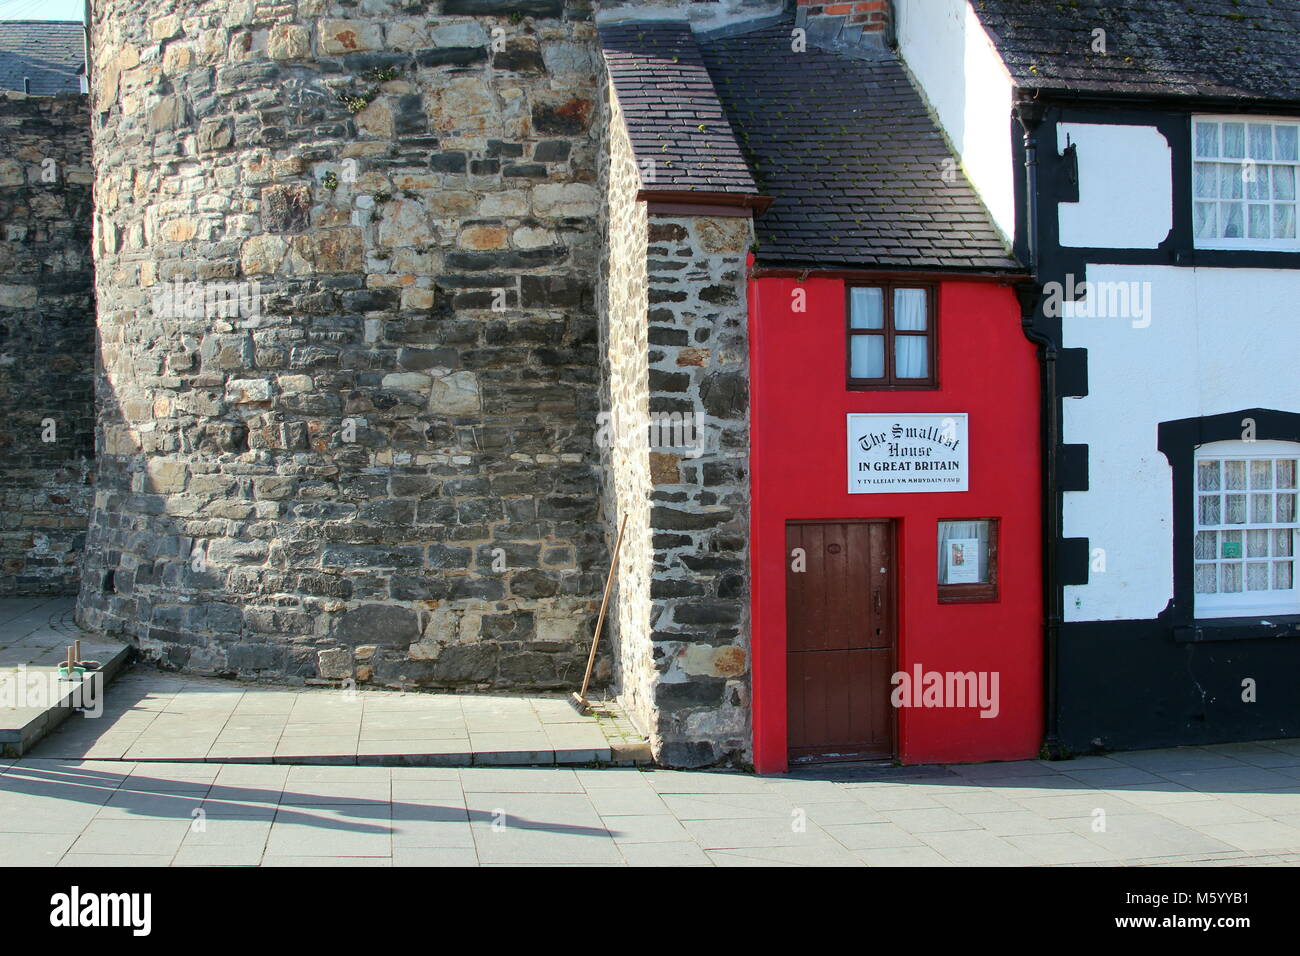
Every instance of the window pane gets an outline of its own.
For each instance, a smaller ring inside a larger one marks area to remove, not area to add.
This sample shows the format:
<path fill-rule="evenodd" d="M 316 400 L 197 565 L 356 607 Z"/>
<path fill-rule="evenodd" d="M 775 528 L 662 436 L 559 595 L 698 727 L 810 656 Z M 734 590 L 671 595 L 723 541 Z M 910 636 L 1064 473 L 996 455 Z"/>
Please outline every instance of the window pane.
<path fill-rule="evenodd" d="M 1296 496 L 1293 494 L 1278 494 L 1276 501 L 1276 507 L 1277 513 L 1276 520 L 1280 523 L 1292 523 L 1296 521 L 1296 506 L 1295 508 Z"/>
<path fill-rule="evenodd" d="M 1292 562 L 1278 562 L 1274 564 L 1274 589 L 1288 590 L 1293 587 L 1293 566 Z"/>
<path fill-rule="evenodd" d="M 1258 238 L 1265 239 L 1270 238 L 1270 206 L 1261 204 L 1253 204 L 1249 206 L 1248 233 L 1250 238 Z"/>
<path fill-rule="evenodd" d="M 1200 157 L 1218 157 L 1219 132 L 1217 123 L 1207 122 L 1197 122 L 1195 138 L 1196 148 L 1196 155 Z"/>
<path fill-rule="evenodd" d="M 1195 593 L 1217 593 L 1217 564 L 1196 564 L 1195 571 Z"/>
<path fill-rule="evenodd" d="M 1251 199 L 1266 200 L 1270 198 L 1270 186 L 1269 167 L 1252 165 L 1243 169 L 1243 179 L 1246 190 L 1246 196 Z"/>
<path fill-rule="evenodd" d="M 939 585 L 991 583 L 992 578 L 989 564 L 988 551 L 991 521 L 985 520 L 965 521 L 942 521 L 938 521 L 938 581 Z"/>
<path fill-rule="evenodd" d="M 1262 562 L 1249 562 L 1247 568 L 1246 589 L 1250 591 L 1261 591 L 1269 589 L 1269 564 Z"/>
<path fill-rule="evenodd" d="M 1273 159 L 1272 127 L 1268 124 L 1249 124 L 1249 154 L 1252 159 Z"/>
<path fill-rule="evenodd" d="M 1296 460 L 1280 459 L 1276 463 L 1277 488 L 1295 488 L 1296 476 Z"/>
<path fill-rule="evenodd" d="M 1289 166 L 1278 166 L 1272 168 L 1272 194 L 1275 199 L 1290 200 L 1295 200 L 1295 167 Z"/>
<path fill-rule="evenodd" d="M 1230 562 L 1220 565 L 1220 590 L 1224 593 L 1239 593 L 1242 589 L 1242 583 L 1241 562 Z"/>
<path fill-rule="evenodd" d="M 884 360 L 884 338 L 880 335 L 854 335 L 850 337 L 851 347 L 851 360 L 850 377 L 857 379 L 874 379 L 883 378 L 885 373 Z"/>
<path fill-rule="evenodd" d="M 1196 237 L 1217 237 L 1217 205 L 1209 202 L 1196 202 L 1194 211 L 1195 221 L 1194 228 Z"/>
<path fill-rule="evenodd" d="M 1195 560 L 1211 560 L 1217 557 L 1217 531 L 1198 531 L 1195 537 L 1194 554 Z"/>
<path fill-rule="evenodd" d="M 1237 490 L 1246 488 L 1246 471 L 1245 462 L 1229 460 L 1224 462 L 1224 466 L 1226 482 L 1226 488 L 1230 490 Z"/>
<path fill-rule="evenodd" d="M 1269 557 L 1269 543 L 1270 533 L 1266 530 L 1249 530 L 1247 534 L 1247 557 L 1256 558 Z"/>
<path fill-rule="evenodd" d="M 928 340 L 925 336 L 911 335 L 899 335 L 894 339 L 895 351 L 895 375 L 900 378 L 909 379 L 924 379 L 929 377 L 928 362 Z"/>
<path fill-rule="evenodd" d="M 1198 488 L 1202 491 L 1218 491 L 1220 487 L 1220 472 L 1219 461 L 1203 461 L 1198 464 Z"/>
<path fill-rule="evenodd" d="M 1218 178 L 1216 164 L 1204 163 L 1196 163 L 1194 167 L 1194 186 L 1196 198 L 1211 199 L 1216 198 Z"/>
<path fill-rule="evenodd" d="M 1242 558 L 1242 533 L 1238 531 L 1225 531 L 1220 533 L 1220 558 Z"/>
<path fill-rule="evenodd" d="M 1276 138 L 1276 159 L 1287 161 L 1297 161 L 1297 157 L 1297 126 L 1280 125 L 1275 128 Z"/>
<path fill-rule="evenodd" d="M 1243 158 L 1245 154 L 1245 125 L 1241 123 L 1224 123 L 1222 127 L 1223 156 L 1230 158 Z"/>
<path fill-rule="evenodd" d="M 924 331 L 927 327 L 926 289 L 895 289 L 894 294 L 894 329 L 904 331 Z"/>
<path fill-rule="evenodd" d="M 883 290 L 876 288 L 851 288 L 851 306 L 850 327 L 861 329 L 883 329 Z"/>
<path fill-rule="evenodd" d="M 1225 495 L 1225 524 L 1244 524 L 1246 520 L 1246 495 Z"/>
<path fill-rule="evenodd" d="M 1243 182 L 1242 167 L 1237 164 L 1220 164 L 1218 168 L 1219 174 L 1220 198 L 1229 199 L 1239 199 L 1243 197 Z"/>
<path fill-rule="evenodd" d="M 1221 236 L 1225 238 L 1243 238 L 1243 216 L 1242 205 L 1238 203 L 1221 203 L 1219 208 Z"/>
<path fill-rule="evenodd" d="M 1203 526 L 1213 526 L 1221 524 L 1220 497 L 1216 495 L 1202 496 L 1199 502 L 1199 523 Z"/>
<path fill-rule="evenodd" d="M 1273 532 L 1273 557 L 1288 557 L 1292 556 L 1292 545 L 1293 531 L 1289 530 L 1279 530 Z"/>
<path fill-rule="evenodd" d="M 1296 238 L 1296 223 L 1295 206 L 1291 204 L 1273 206 L 1273 238 Z"/>
<path fill-rule="evenodd" d="M 1269 494 L 1254 494 L 1250 496 L 1251 523 L 1272 523 L 1272 510 L 1273 496 Z"/>

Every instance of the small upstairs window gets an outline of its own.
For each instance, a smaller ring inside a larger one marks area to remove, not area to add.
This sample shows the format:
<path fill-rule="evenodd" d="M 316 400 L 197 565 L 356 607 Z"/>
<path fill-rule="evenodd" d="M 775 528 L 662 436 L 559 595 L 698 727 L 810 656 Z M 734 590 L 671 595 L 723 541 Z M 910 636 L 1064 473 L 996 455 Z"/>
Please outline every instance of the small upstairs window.
<path fill-rule="evenodd" d="M 903 389 L 932 388 L 937 387 L 935 293 L 933 286 L 888 283 L 875 285 L 856 285 L 848 287 L 847 384 L 850 389 Z"/>
<path fill-rule="evenodd" d="M 1193 232 L 1197 249 L 1300 251 L 1297 228 L 1297 173 L 1300 168 L 1300 122 L 1246 117 L 1198 117 L 1193 120 Z"/>

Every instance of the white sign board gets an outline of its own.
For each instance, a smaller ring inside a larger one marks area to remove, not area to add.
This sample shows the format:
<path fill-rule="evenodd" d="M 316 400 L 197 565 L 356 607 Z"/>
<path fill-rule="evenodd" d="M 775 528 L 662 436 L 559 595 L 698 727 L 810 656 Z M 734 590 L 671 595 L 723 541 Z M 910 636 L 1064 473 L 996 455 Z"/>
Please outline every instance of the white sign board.
<path fill-rule="evenodd" d="M 847 421 L 849 494 L 968 491 L 969 471 L 967 414 L 848 414 Z"/>

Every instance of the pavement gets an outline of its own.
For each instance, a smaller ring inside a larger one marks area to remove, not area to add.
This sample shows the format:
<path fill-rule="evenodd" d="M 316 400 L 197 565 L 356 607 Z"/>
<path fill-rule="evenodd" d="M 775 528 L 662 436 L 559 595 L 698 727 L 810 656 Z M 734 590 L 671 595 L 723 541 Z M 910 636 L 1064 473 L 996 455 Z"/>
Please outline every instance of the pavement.
<path fill-rule="evenodd" d="M 137 665 L 110 685 L 102 715 L 71 719 L 30 751 L 40 757 L 151 761 L 450 766 L 627 763 L 650 760 L 648 743 L 613 702 L 600 702 L 593 716 L 580 716 L 566 698 L 422 693 L 336 688 L 262 685 L 174 675 Z"/>
<path fill-rule="evenodd" d="M 429 694 L 262 685 L 176 676 L 136 665 L 109 687 L 99 717 L 76 715 L 21 757 L 0 758 L 0 866 L 263 866 L 550 865 L 677 866 L 792 865 L 889 866 L 1220 866 L 1300 864 L 1300 739 L 1130 752 L 1055 762 L 1033 761 L 926 767 L 824 766 L 776 776 L 609 765 L 637 759 L 641 738 L 615 707 L 596 718 L 580 718 L 562 698 Z M 56 603 L 21 609 L 0 601 L 0 648 L 29 648 L 3 660 L 35 662 L 65 646 L 74 628 Z"/>
<path fill-rule="evenodd" d="M 413 693 L 343 686 L 286 686 L 180 676 L 141 664 L 125 670 L 129 647 L 80 630 L 72 620 L 73 597 L 0 599 L 0 755 L 185 762 L 196 761 L 423 766 L 635 764 L 650 761 L 649 743 L 615 703 L 593 696 L 594 714 L 578 715 L 565 695 L 527 697 L 480 694 Z M 73 707 L 90 701 L 73 698 L 77 682 L 60 681 L 56 672 L 69 644 L 81 639 L 83 658 L 105 661 L 101 695 L 80 714 Z"/>
<path fill-rule="evenodd" d="M 781 776 L 618 768 L 330 766 L 27 758 L 0 762 L 0 865 L 121 866 L 404 866 L 408 865 L 817 866 L 1121 865 L 1176 866 L 1297 865 L 1300 861 L 1300 740 L 1115 754 L 1051 763 L 1039 761 L 915 768 L 843 768 Z"/>

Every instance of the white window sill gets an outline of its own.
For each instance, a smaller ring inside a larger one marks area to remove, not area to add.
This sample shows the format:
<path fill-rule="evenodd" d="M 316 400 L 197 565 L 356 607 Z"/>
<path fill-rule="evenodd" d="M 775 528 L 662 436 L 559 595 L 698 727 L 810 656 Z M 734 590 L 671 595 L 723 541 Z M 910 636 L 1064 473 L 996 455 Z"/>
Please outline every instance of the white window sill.
<path fill-rule="evenodd" d="M 1271 252 L 1300 253 L 1300 243 L 1289 242 L 1282 244 L 1265 244 L 1228 241 L 1194 240 L 1193 249 L 1199 251 Z"/>

